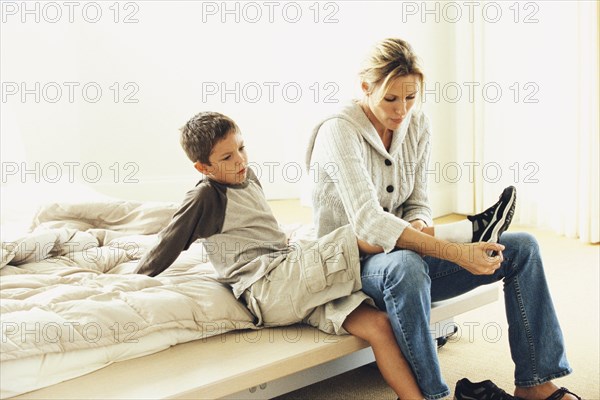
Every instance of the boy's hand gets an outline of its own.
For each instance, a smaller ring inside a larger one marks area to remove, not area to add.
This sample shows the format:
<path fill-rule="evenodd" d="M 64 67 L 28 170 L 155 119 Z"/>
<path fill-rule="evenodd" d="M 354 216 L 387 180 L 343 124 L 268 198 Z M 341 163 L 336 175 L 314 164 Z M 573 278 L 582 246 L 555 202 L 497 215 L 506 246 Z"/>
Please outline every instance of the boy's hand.
<path fill-rule="evenodd" d="M 480 243 L 469 243 L 453 244 L 457 246 L 456 250 L 455 260 L 449 259 L 454 262 L 474 275 L 492 275 L 500 267 L 503 260 L 504 260 L 502 252 L 505 248 L 503 244 L 495 243 L 478 242 Z M 490 256 L 492 251 L 498 252 L 495 256 Z"/>

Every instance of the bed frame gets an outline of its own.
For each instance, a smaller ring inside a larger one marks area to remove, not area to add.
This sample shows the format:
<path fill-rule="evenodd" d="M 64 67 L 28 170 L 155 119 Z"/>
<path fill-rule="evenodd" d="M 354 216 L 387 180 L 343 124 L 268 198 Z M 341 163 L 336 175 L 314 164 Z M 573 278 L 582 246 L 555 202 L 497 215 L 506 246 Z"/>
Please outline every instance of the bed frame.
<path fill-rule="evenodd" d="M 98 371 L 45 388 L 14 397 L 16 399 L 79 399 L 83 398 L 122 399 L 148 399 L 152 398 L 203 399 L 262 399 L 275 397 L 367 364 L 374 361 L 372 350 L 366 342 L 351 335 L 339 336 L 329 335 L 306 325 L 295 325 L 289 327 L 236 331 L 174 346 L 166 350 L 146 356 L 112 364 Z M 497 284 L 479 288 L 456 298 L 433 304 L 431 316 L 431 330 L 433 338 L 441 338 L 454 332 L 453 317 L 497 300 L 499 296 Z"/>

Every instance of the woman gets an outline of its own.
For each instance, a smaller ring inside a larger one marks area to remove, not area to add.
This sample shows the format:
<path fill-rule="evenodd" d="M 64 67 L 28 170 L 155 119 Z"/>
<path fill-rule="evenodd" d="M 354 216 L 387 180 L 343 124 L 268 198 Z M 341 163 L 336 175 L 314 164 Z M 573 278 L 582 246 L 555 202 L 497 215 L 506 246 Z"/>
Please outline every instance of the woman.
<path fill-rule="evenodd" d="M 578 398 L 563 388 L 558 388 L 552 380 L 571 373 L 565 354 L 562 335 L 549 293 L 536 240 L 530 235 L 522 233 L 506 233 L 501 239 L 495 255 L 487 255 L 490 244 L 474 243 L 449 244 L 444 240 L 481 241 L 479 234 L 465 235 L 465 223 L 444 228 L 444 232 L 432 228 L 431 211 L 427 194 L 427 167 L 430 151 L 430 127 L 427 117 L 414 107 L 419 90 L 423 87 L 424 76 L 411 46 L 401 39 L 386 39 L 376 46 L 360 75 L 363 98 L 349 104 L 337 114 L 320 122 L 315 128 L 307 154 L 308 166 L 319 169 L 313 195 L 314 221 L 320 236 L 348 223 L 352 225 L 358 238 L 374 246 L 382 246 L 384 253 L 362 257 L 361 264 L 363 291 L 371 297 L 380 309 L 387 311 L 397 342 L 409 364 L 424 398 L 440 399 L 450 394 L 441 374 L 435 346 L 429 335 L 430 301 L 439 301 L 459 295 L 479 286 L 503 279 L 512 358 L 515 363 L 515 396 L 525 399 L 573 399 Z M 488 381 L 473 384 L 462 379 L 456 387 L 456 398 L 489 398 L 500 395 L 510 397 Z M 479 220 L 470 217 L 474 230 L 478 231 Z"/>

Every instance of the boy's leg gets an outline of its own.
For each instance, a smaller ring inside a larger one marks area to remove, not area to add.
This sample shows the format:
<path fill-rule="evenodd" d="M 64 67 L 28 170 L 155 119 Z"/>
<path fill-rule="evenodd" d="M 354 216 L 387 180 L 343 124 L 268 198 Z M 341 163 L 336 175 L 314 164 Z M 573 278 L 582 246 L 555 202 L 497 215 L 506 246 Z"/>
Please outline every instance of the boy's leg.
<path fill-rule="evenodd" d="M 458 243 L 479 242 L 498 242 L 503 232 L 507 230 L 511 222 L 516 204 L 516 190 L 512 185 L 504 189 L 497 202 L 483 212 L 475 215 L 468 216 L 467 219 L 453 223 L 437 225 L 429 231 L 422 231 L 445 240 Z"/>
<path fill-rule="evenodd" d="M 389 386 L 393 389 L 400 399 L 424 399 L 412 372 L 397 343 L 390 323 L 387 314 L 363 303 L 348 316 L 343 324 L 344 329 L 350 333 L 369 342 L 373 350 L 379 369 Z"/>

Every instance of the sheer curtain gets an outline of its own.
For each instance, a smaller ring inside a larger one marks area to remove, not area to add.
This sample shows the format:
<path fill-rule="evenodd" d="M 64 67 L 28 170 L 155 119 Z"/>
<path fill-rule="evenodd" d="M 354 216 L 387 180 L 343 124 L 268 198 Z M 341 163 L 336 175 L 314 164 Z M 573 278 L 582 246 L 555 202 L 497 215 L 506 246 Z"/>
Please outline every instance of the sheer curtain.
<path fill-rule="evenodd" d="M 482 88 L 481 97 L 475 101 L 473 146 L 475 159 L 480 167 L 480 173 L 475 175 L 475 209 L 479 211 L 495 201 L 503 186 L 514 185 L 518 189 L 515 222 L 522 224 L 548 228 L 570 237 L 577 237 L 586 242 L 599 243 L 599 103 L 599 85 L 598 80 L 599 62 L 598 3 L 593 1 L 572 2 L 536 2 L 536 8 L 521 9 L 520 21 L 516 13 L 510 18 L 494 23 L 484 23 L 474 26 L 473 34 L 479 37 L 473 41 L 474 75 Z"/>

